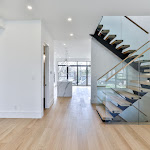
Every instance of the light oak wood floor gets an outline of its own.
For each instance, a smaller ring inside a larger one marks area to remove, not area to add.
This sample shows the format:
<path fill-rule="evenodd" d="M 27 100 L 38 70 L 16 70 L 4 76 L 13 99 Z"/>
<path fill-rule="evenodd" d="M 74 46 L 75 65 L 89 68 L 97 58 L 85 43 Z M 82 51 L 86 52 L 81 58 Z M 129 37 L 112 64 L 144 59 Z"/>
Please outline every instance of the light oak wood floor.
<path fill-rule="evenodd" d="M 90 87 L 73 87 L 73 95 L 72 99 L 68 98 L 58 98 L 50 109 L 45 111 L 45 116 L 41 119 L 0 119 L 0 150 L 132 150 L 150 150 L 150 125 L 124 125 L 104 124 L 100 119 L 95 109 L 95 106 L 90 104 Z"/>

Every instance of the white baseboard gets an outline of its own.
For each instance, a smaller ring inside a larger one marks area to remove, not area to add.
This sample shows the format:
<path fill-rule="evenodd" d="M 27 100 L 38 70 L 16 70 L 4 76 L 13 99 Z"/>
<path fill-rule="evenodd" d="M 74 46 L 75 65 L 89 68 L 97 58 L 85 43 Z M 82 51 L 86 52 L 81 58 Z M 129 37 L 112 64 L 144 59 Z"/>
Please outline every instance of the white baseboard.
<path fill-rule="evenodd" d="M 0 118 L 38 118 L 36 119 L 41 118 L 43 117 L 43 112 L 0 112 Z"/>

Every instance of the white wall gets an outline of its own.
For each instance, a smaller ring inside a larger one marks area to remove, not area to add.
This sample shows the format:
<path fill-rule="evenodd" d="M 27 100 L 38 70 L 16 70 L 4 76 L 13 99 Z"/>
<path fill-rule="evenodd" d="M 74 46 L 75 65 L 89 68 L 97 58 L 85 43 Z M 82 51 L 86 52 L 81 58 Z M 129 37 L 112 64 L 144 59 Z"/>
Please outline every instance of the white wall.
<path fill-rule="evenodd" d="M 50 74 L 49 89 L 51 92 L 49 97 L 51 97 L 47 103 L 47 109 L 52 104 L 53 100 L 53 60 L 54 56 L 53 51 L 53 42 L 45 26 L 41 22 L 40 20 L 29 20 L 31 21 L 25 20 L 27 21 L 6 21 L 6 30 L 0 30 L 0 53 L 1 51 L 0 60 L 0 66 L 1 70 L 0 79 L 0 118 L 41 118 L 43 115 L 43 82 L 42 84 L 43 76 L 43 46 L 44 42 L 50 46 L 49 50 L 50 58 L 50 70 L 51 70 Z"/>
<path fill-rule="evenodd" d="M 42 117 L 41 102 L 41 21 L 6 21 L 6 29 L 0 32 L 0 66 L 1 70 L 0 77 L 0 117 L 9 118 L 18 118 L 16 117 L 23 118 L 38 118 Z"/>
<path fill-rule="evenodd" d="M 122 60 L 119 57 L 114 54 L 109 50 L 101 44 L 96 40 L 93 38 L 92 37 L 91 44 L 91 102 L 93 103 L 97 103 L 97 79 L 103 75 L 112 68 L 120 62 Z"/>

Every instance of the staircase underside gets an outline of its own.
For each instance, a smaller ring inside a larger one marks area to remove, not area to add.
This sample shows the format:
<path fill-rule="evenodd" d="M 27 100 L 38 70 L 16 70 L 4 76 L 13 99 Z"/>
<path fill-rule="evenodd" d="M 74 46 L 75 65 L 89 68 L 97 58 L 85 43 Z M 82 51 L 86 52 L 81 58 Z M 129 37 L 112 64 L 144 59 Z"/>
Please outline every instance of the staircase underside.
<path fill-rule="evenodd" d="M 116 51 L 115 45 L 113 45 L 109 44 L 109 41 L 105 41 L 101 36 L 98 36 L 98 32 L 97 34 L 92 35 L 90 35 L 103 45 L 107 48 L 113 53 L 122 59 L 124 59 L 130 54 L 123 54 L 121 51 L 117 50 Z"/>
<path fill-rule="evenodd" d="M 97 40 L 99 42 L 113 53 L 123 60 L 124 59 L 131 53 L 127 53 L 130 52 L 132 52 L 130 51 L 134 52 L 134 50 L 131 50 L 125 53 L 126 52 L 122 52 L 123 48 L 122 50 L 118 50 L 116 49 L 116 45 L 114 44 L 112 44 L 113 42 L 110 44 L 110 40 L 105 40 L 103 35 L 100 36 L 98 35 L 99 33 L 97 30 L 94 35 L 90 35 Z M 129 65 L 132 66 L 135 70 L 139 71 L 139 65 L 141 64 L 133 62 Z M 128 63 L 133 59 L 138 56 L 135 55 L 135 57 L 133 55 L 132 57 L 127 59 L 127 60 L 124 61 L 127 63 Z M 123 47 L 129 47 L 129 45 L 125 46 L 127 45 L 123 45 Z M 114 42 L 116 41 L 120 41 L 119 43 L 123 40 L 115 40 Z M 142 68 L 140 71 L 143 72 Z"/>

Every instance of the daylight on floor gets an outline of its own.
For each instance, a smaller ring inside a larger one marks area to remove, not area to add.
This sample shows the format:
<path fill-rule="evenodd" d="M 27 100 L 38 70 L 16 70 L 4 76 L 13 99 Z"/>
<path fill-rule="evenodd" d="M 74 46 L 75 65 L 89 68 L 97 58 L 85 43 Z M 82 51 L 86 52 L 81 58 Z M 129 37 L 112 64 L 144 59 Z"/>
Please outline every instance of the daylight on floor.
<path fill-rule="evenodd" d="M 150 150 L 150 33 L 150 1 L 146 0 L 141 1 L 131 0 L 122 1 L 118 0 L 115 1 L 89 0 L 0 0 L 0 106 L 0 150 Z"/>

